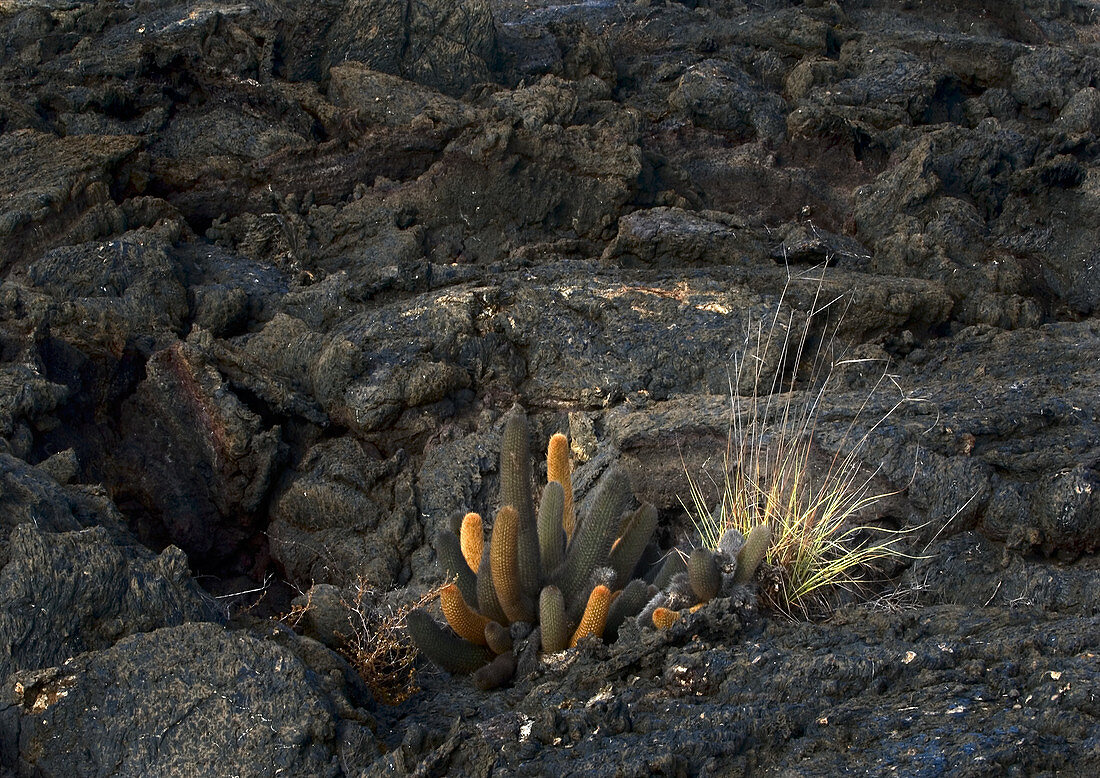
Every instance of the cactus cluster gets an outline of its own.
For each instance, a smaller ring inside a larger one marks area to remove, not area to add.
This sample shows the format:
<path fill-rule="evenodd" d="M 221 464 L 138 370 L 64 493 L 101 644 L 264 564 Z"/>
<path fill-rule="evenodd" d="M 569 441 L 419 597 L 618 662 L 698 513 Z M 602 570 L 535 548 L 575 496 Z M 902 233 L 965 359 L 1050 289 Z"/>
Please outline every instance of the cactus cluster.
<path fill-rule="evenodd" d="M 659 590 L 644 608 L 640 618 L 659 629 L 667 628 L 676 622 L 685 611 L 694 612 L 730 586 L 749 583 L 763 559 L 771 540 L 771 530 L 767 524 L 755 526 L 745 537 L 735 529 L 726 530 L 715 551 L 705 547 L 695 548 L 685 561 L 679 555 L 671 557 L 656 580 Z"/>
<path fill-rule="evenodd" d="M 568 440 L 562 433 L 551 436 L 547 452 L 547 482 L 535 504 L 526 415 L 517 407 L 506 420 L 500 458 L 501 502 L 486 544 L 482 516 L 468 512 L 453 530 L 440 531 L 435 547 L 448 582 L 440 592 L 440 605 L 449 628 L 438 624 L 424 609 L 407 614 L 408 631 L 422 654 L 451 673 L 472 674 L 476 685 L 486 690 L 507 683 L 516 671 L 518 647 L 513 645 L 513 637 L 529 637 L 544 655 L 564 650 L 591 636 L 613 642 L 626 619 L 637 616 L 641 623 L 663 628 L 737 584 L 748 583 L 763 558 L 772 534 L 766 524 L 755 528 L 745 538 L 735 530 L 728 531 L 715 551 L 698 547 L 686 559 L 678 552 L 670 553 L 662 565 L 639 574 L 659 518 L 653 505 L 644 502 L 635 511 L 626 510 L 631 495 L 628 480 L 622 472 L 612 467 L 599 483 L 586 516 L 578 517 L 575 513 Z"/>
<path fill-rule="evenodd" d="M 630 489 L 626 475 L 613 468 L 601 480 L 586 516 L 575 516 L 568 442 L 563 434 L 551 436 L 547 454 L 547 480 L 536 509 L 526 415 L 517 408 L 506 421 L 501 452 L 501 507 L 495 517 L 487 544 L 479 514 L 467 513 L 456 531 L 444 530 L 437 536 L 437 553 L 450 583 L 441 592 L 441 606 L 450 629 L 440 625 L 422 609 L 407 616 L 408 631 L 422 653 L 442 668 L 455 673 L 472 673 L 479 688 L 492 688 L 508 681 L 516 670 L 513 625 L 538 626 L 540 646 L 544 654 L 561 651 L 592 635 L 613 640 L 622 622 L 644 609 L 657 590 L 633 575 L 658 524 L 656 508 L 648 504 L 627 512 Z M 520 626 L 514 634 L 528 634 Z"/>

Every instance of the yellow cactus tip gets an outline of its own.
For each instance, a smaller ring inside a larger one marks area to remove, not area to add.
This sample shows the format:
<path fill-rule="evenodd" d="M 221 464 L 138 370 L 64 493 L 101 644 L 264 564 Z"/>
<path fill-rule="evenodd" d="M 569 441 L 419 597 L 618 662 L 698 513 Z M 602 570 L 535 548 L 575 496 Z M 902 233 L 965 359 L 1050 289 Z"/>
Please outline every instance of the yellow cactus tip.
<path fill-rule="evenodd" d="M 605 627 L 609 608 L 612 597 L 610 589 L 603 584 L 595 586 L 590 594 L 586 608 L 579 624 L 570 641 L 570 648 L 574 647 L 582 640 L 590 635 L 601 636 Z"/>
<path fill-rule="evenodd" d="M 472 571 L 477 571 L 482 555 L 484 544 L 483 518 L 477 512 L 469 512 L 464 517 L 461 524 L 460 545 L 463 556 Z"/>
<path fill-rule="evenodd" d="M 681 612 L 663 607 L 658 607 L 653 611 L 652 620 L 655 627 L 660 630 L 667 629 L 679 619 L 681 618 Z"/>
<path fill-rule="evenodd" d="M 489 620 L 468 605 L 456 584 L 450 583 L 442 588 L 440 592 L 440 600 L 443 613 L 447 621 L 455 633 L 460 637 L 476 645 L 486 645 L 486 640 L 484 635 L 485 625 Z"/>
<path fill-rule="evenodd" d="M 550 473 L 548 480 L 555 480 L 568 475 L 571 469 L 570 450 L 568 439 L 563 433 L 555 433 L 549 440 L 547 450 L 547 460 Z"/>

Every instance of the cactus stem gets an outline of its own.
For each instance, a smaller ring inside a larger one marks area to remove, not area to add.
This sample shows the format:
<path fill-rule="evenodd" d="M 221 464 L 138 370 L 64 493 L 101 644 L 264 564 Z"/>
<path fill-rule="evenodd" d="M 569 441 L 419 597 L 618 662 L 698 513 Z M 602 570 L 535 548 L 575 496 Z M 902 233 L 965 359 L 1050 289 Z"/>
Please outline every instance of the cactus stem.
<path fill-rule="evenodd" d="M 549 439 L 547 455 L 547 482 L 557 482 L 561 484 L 564 492 L 564 500 L 562 525 L 567 537 L 571 539 L 575 525 L 575 517 L 574 500 L 571 479 L 571 463 L 568 438 L 564 434 L 556 433 Z"/>
<path fill-rule="evenodd" d="M 682 617 L 679 611 L 673 610 L 663 607 L 658 607 L 653 611 L 652 620 L 655 627 L 660 630 L 667 629 L 678 620 Z"/>
<path fill-rule="evenodd" d="M 482 555 L 484 542 L 482 517 L 477 512 L 470 512 L 464 515 L 461 526 L 460 544 L 463 555 L 472 570 L 477 570 Z"/>
<path fill-rule="evenodd" d="M 586 637 L 594 635 L 601 637 L 606 623 L 611 597 L 611 593 L 607 586 L 599 585 L 594 587 L 588 599 L 587 605 L 579 625 L 571 637 L 569 646 L 574 647 Z"/>

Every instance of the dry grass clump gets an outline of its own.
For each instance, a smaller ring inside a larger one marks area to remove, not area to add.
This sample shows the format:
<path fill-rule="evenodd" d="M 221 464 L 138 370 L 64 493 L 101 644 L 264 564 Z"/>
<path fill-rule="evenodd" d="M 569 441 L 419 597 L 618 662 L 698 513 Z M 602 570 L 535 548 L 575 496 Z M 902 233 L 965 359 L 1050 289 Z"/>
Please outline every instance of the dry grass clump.
<path fill-rule="evenodd" d="M 706 547 L 716 548 L 723 533 L 731 527 L 746 535 L 756 525 L 767 524 L 772 527 L 772 541 L 765 558 L 763 596 L 777 609 L 791 617 L 808 618 L 833 608 L 845 592 L 863 595 L 885 562 L 907 557 L 900 541 L 915 530 L 894 531 L 866 525 L 859 517 L 871 514 L 876 503 L 896 493 L 875 487 L 878 470 L 868 471 L 860 459 L 871 436 L 904 404 L 918 400 L 902 392 L 884 360 L 847 358 L 838 345 L 837 332 L 850 296 L 821 301 L 823 274 L 804 326 L 797 327 L 793 312 L 788 320 L 780 319 L 781 304 L 770 322 L 762 321 L 747 335 L 745 352 L 752 357 L 735 356 L 730 379 L 730 423 L 720 476 L 705 472 L 720 496 L 712 508 L 702 479 L 687 471 L 689 499 L 684 505 Z M 822 457 L 814 442 L 820 411 L 836 391 L 837 375 L 852 369 L 874 371 L 869 391 L 844 433 L 834 454 Z M 871 407 L 883 408 L 877 397 L 888 389 L 899 395 L 887 412 L 869 422 L 861 418 Z M 808 378 L 798 382 L 799 367 Z"/>

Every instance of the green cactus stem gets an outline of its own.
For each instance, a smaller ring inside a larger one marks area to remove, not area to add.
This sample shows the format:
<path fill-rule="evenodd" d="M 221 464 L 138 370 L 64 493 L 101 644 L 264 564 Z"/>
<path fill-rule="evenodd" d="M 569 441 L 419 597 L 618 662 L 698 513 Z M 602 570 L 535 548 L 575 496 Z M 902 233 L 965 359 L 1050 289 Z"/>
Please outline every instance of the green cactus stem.
<path fill-rule="evenodd" d="M 737 565 L 734 575 L 734 582 L 738 584 L 748 583 L 753 577 L 759 565 L 764 559 L 772 538 L 771 526 L 767 524 L 761 524 L 754 527 L 749 531 L 744 544 L 737 556 Z"/>
<path fill-rule="evenodd" d="M 610 643 L 617 639 L 619 629 L 625 620 L 640 613 L 655 592 L 651 592 L 649 586 L 642 579 L 634 579 L 627 584 L 613 601 L 610 608 L 604 630 L 604 639 Z"/>
<path fill-rule="evenodd" d="M 472 644 L 440 626 L 427 612 L 418 609 L 409 613 L 406 618 L 409 634 L 420 652 L 437 665 L 454 674 L 469 674 L 489 663 L 492 658 L 491 652 L 486 648 Z"/>
<path fill-rule="evenodd" d="M 518 582 L 526 602 L 533 603 L 538 594 L 540 583 L 539 543 L 532 490 L 533 480 L 527 419 L 522 409 L 518 407 L 511 412 L 504 429 L 500 460 L 501 496 L 503 506 L 512 506 L 518 514 L 517 556 L 518 564 Z"/>
<path fill-rule="evenodd" d="M 544 579 L 548 579 L 553 570 L 561 563 L 564 551 L 565 539 L 562 523 L 564 504 L 564 491 L 560 482 L 550 481 L 544 488 L 541 496 L 537 520 L 542 574 Z"/>
<path fill-rule="evenodd" d="M 612 469 L 606 475 L 598 487 L 590 512 L 576 529 L 567 549 L 565 559 L 553 576 L 555 583 L 561 590 L 570 609 L 579 601 L 582 609 L 588 593 L 587 585 L 590 577 L 597 565 L 607 558 L 627 497 L 629 486 L 626 476 L 617 469 Z"/>
<path fill-rule="evenodd" d="M 542 648 L 544 653 L 554 653 L 564 650 L 568 645 L 570 634 L 569 625 L 566 620 L 564 599 L 560 590 L 554 586 L 547 586 L 541 591 L 539 603 Z"/>
<path fill-rule="evenodd" d="M 473 672 L 471 677 L 475 686 L 482 691 L 487 691 L 498 688 L 506 684 L 513 678 L 516 668 L 516 659 L 512 652 L 500 654 L 489 663 Z"/>
<path fill-rule="evenodd" d="M 608 564 L 615 572 L 616 576 L 612 589 L 617 590 L 622 589 L 630 579 L 650 540 L 657 527 L 658 516 L 656 508 L 647 502 L 632 513 L 627 521 L 621 537 L 615 543 L 609 555 Z"/>
<path fill-rule="evenodd" d="M 714 598 L 717 594 L 721 587 L 721 572 L 718 566 L 714 553 L 706 548 L 700 547 L 693 550 L 687 562 L 687 570 L 690 584 L 699 602 L 704 603 Z"/>
<path fill-rule="evenodd" d="M 494 621 L 490 621 L 485 624 L 484 635 L 486 643 L 490 649 L 496 654 L 510 653 L 512 651 L 513 643 L 509 629 L 498 622 Z"/>
<path fill-rule="evenodd" d="M 666 589 L 671 583 L 675 576 L 686 571 L 686 563 L 679 553 L 673 551 L 668 553 L 664 561 L 651 582 L 660 590 Z"/>

